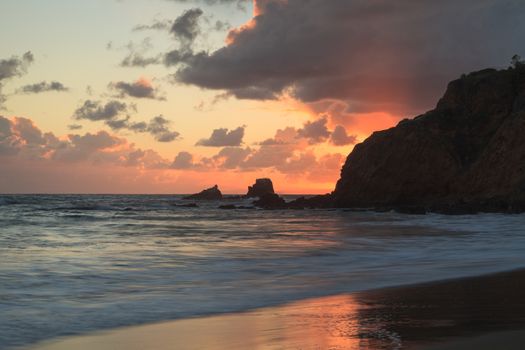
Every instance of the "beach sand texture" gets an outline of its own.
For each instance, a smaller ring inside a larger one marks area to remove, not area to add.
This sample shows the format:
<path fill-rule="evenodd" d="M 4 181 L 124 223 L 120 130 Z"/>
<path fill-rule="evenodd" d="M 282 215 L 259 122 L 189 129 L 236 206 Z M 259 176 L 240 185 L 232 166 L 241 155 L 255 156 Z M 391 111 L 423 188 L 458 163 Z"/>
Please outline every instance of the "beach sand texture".
<path fill-rule="evenodd" d="M 525 271 L 521 270 L 491 275 L 395 288 L 303 300 L 276 307 L 264 308 L 242 313 L 210 316 L 126 328 L 84 336 L 61 339 L 36 345 L 30 350 L 86 350 L 90 349 L 107 350 L 123 349 L 134 350 L 145 349 L 156 350 L 179 349 L 185 350 L 202 349 L 218 350 L 231 349 L 494 349 L 522 349 L 525 340 L 525 299 L 522 292 L 525 285 Z"/>

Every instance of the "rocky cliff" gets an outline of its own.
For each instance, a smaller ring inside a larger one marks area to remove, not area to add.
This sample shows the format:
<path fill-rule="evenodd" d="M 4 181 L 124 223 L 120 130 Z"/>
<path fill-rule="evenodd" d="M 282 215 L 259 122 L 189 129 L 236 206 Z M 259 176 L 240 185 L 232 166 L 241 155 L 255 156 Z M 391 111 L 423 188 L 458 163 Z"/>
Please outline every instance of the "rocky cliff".
<path fill-rule="evenodd" d="M 445 93 L 435 109 L 413 119 L 400 122 L 396 127 L 375 133 L 354 149 L 347 159 L 331 199 L 336 207 L 370 207 L 379 208 L 416 206 L 435 211 L 459 210 L 468 211 L 525 211 L 525 65 L 520 64 L 506 70 L 488 69 L 472 73 L 450 83 Z"/>
<path fill-rule="evenodd" d="M 198 193 L 187 196 L 182 199 L 186 200 L 214 200 L 212 201 L 218 200 L 222 200 L 223 196 L 217 185 L 216 185 L 212 187 L 204 190 Z"/>
<path fill-rule="evenodd" d="M 256 179 L 256 181 L 254 185 L 248 187 L 248 191 L 246 195 L 246 197 L 252 198 L 253 197 L 261 197 L 268 194 L 275 194 L 272 181 L 268 178 L 262 178 L 260 179 Z"/>

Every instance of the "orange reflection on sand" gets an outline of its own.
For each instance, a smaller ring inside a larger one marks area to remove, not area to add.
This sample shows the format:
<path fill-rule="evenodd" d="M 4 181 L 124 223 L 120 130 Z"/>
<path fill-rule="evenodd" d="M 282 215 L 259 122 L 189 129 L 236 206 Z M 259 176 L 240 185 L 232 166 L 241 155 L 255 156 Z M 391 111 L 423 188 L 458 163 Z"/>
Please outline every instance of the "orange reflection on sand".
<path fill-rule="evenodd" d="M 366 346 L 366 340 L 359 339 L 360 325 L 358 321 L 358 312 L 366 306 L 361 305 L 350 295 L 333 296 L 299 301 L 279 307 L 266 308 L 243 313 L 182 320 L 138 327 L 132 327 L 96 335 L 70 338 L 37 346 L 31 350 L 85 350 L 92 349 L 103 350 L 118 349 L 137 350 L 141 349 L 158 350 L 178 349 L 183 350 L 203 349 L 218 350 L 252 349 L 256 350 L 275 349 L 361 349 Z"/>

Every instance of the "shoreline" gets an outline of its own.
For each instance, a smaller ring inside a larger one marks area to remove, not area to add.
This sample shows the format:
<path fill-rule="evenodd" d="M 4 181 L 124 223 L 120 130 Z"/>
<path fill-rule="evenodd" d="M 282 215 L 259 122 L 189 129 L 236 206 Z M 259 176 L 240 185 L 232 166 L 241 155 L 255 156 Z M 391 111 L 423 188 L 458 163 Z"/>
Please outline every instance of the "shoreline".
<path fill-rule="evenodd" d="M 203 349 L 334 349 L 464 349 L 471 345 L 499 343 L 499 349 L 516 349 L 512 345 L 520 345 L 525 337 L 525 302 L 522 297 L 522 291 L 525 286 L 525 268 L 500 273 L 360 292 L 306 299 L 272 307 L 268 307 L 237 313 L 190 318 L 111 330 L 84 335 L 46 341 L 23 348 L 30 350 L 98 349 L 102 350 L 129 349 L 143 349 L 160 350 L 177 348 L 182 350 Z M 500 347 L 503 340 L 510 347 Z"/>

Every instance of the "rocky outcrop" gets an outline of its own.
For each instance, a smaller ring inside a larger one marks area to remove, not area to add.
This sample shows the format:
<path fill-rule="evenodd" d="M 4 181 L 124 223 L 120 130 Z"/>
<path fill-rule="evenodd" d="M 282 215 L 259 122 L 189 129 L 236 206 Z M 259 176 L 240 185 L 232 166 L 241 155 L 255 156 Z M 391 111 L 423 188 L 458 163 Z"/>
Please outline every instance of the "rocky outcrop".
<path fill-rule="evenodd" d="M 291 209 L 302 209 L 309 208 L 307 209 L 322 208 L 330 208 L 334 207 L 333 197 L 329 193 L 324 195 L 319 195 L 311 197 L 300 197 L 288 203 L 287 202 L 287 207 Z"/>
<path fill-rule="evenodd" d="M 267 194 L 275 194 L 272 181 L 268 178 L 260 178 L 262 179 L 257 179 L 254 185 L 248 187 L 248 191 L 246 197 L 252 198 L 255 197 L 261 197 Z"/>
<path fill-rule="evenodd" d="M 188 196 L 183 198 L 183 199 L 188 200 L 220 200 L 223 198 L 222 194 L 217 185 L 214 186 L 214 187 L 207 189 L 204 190 L 199 193 Z"/>
<path fill-rule="evenodd" d="M 286 201 L 275 193 L 269 193 L 263 195 L 257 200 L 253 202 L 253 205 L 260 208 L 269 209 L 273 209 L 286 208 L 287 206 Z"/>
<path fill-rule="evenodd" d="M 198 208 L 198 205 L 195 203 L 190 203 L 188 204 L 173 204 L 174 207 L 187 208 Z"/>
<path fill-rule="evenodd" d="M 251 206 L 245 206 L 227 205 L 221 205 L 217 208 L 224 210 L 237 210 L 241 209 L 244 210 L 251 209 L 255 209 L 255 207 Z"/>
<path fill-rule="evenodd" d="M 525 211 L 525 66 L 520 64 L 505 70 L 488 69 L 465 75 L 449 84 L 446 92 L 435 109 L 413 119 L 400 122 L 396 127 L 375 133 L 362 143 L 356 146 L 344 165 L 341 176 L 331 197 L 336 207 L 404 208 L 417 211 L 469 212 L 488 211 L 520 212 Z"/>

